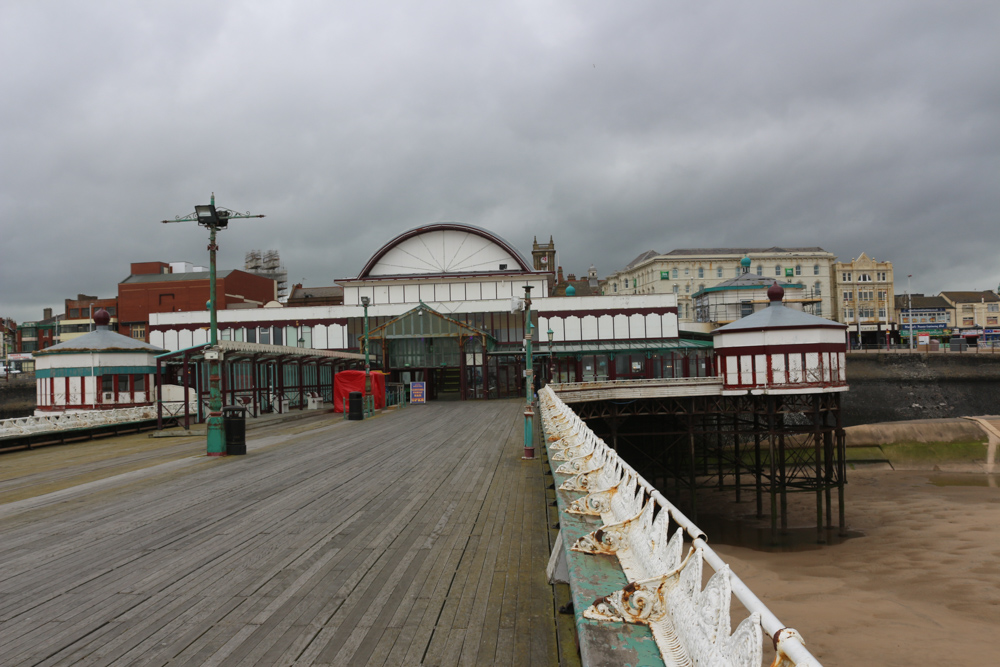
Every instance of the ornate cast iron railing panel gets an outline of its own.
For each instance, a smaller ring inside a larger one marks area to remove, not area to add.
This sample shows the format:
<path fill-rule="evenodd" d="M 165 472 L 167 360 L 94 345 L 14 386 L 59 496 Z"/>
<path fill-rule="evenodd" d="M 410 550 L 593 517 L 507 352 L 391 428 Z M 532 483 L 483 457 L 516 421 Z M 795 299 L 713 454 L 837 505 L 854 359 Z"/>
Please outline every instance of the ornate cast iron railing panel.
<path fill-rule="evenodd" d="M 156 419 L 156 405 L 129 408 L 69 413 L 57 413 L 49 415 L 8 419 L 0 421 L 0 437 L 23 436 L 45 431 L 57 431 L 92 427 Z"/>
<path fill-rule="evenodd" d="M 762 664 L 764 633 L 773 639 L 777 653 L 773 666 L 820 667 L 796 631 L 785 628 L 707 543 L 705 534 L 601 440 L 548 386 L 539 391 L 542 424 L 555 474 L 567 477 L 559 489 L 579 494 L 566 511 L 600 517 L 603 526 L 573 543 L 570 550 L 591 554 L 598 558 L 616 557 L 629 583 L 623 588 L 596 600 L 583 614 L 585 618 L 598 621 L 649 625 L 666 665 L 756 667 Z M 750 613 L 731 633 L 730 606 L 734 595 Z M 703 588 L 702 584 L 705 563 L 714 573 Z M 684 536 L 691 544 L 684 552 Z"/>

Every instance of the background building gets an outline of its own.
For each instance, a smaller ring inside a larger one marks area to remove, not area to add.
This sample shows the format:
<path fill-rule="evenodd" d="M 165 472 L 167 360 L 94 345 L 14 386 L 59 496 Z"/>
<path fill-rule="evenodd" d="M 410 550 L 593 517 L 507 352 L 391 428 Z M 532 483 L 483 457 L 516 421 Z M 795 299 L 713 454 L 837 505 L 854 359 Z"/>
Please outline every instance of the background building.
<path fill-rule="evenodd" d="M 285 305 L 291 307 L 306 306 L 343 305 L 343 287 L 337 285 L 326 287 L 305 287 L 301 284 L 294 284 Z"/>
<path fill-rule="evenodd" d="M 592 264 L 588 270 L 588 277 L 578 279 L 575 274 L 571 273 L 564 277 L 562 266 L 557 268 L 556 278 L 550 291 L 550 296 L 601 296 L 601 291 L 596 269 Z"/>
<path fill-rule="evenodd" d="M 711 342 L 708 336 L 679 338 L 676 303 L 673 293 L 608 296 L 575 294 L 579 281 L 564 281 L 564 296 L 552 296 L 554 273 L 533 268 L 554 262 L 554 245 L 536 245 L 531 264 L 510 243 L 486 230 L 458 223 L 440 223 L 419 227 L 399 235 L 376 251 L 355 277 L 337 280 L 344 290 L 343 305 L 285 307 L 221 311 L 218 318 L 221 339 L 344 351 L 360 351 L 365 335 L 364 314 L 367 309 L 372 366 L 386 372 L 388 382 L 426 382 L 430 398 L 523 397 L 525 390 L 524 341 L 529 330 L 535 343 L 533 378 L 567 381 L 711 375 Z M 204 311 L 152 313 L 150 341 L 169 350 L 187 349 L 206 343 L 208 314 Z M 531 287 L 531 318 L 525 318 L 525 287 Z M 598 283 L 595 268 L 583 283 Z"/>
<path fill-rule="evenodd" d="M 896 330 L 894 307 L 894 281 L 892 263 L 887 261 L 877 261 L 863 254 L 849 262 L 839 262 L 834 265 L 834 285 L 836 309 L 833 314 L 834 319 L 847 325 L 852 344 L 875 345 L 885 345 Z"/>
<path fill-rule="evenodd" d="M 998 317 L 1000 317 L 1000 298 L 994 291 L 946 291 L 940 293 L 940 297 L 950 304 L 954 309 L 954 325 L 957 329 L 957 334 L 967 339 L 970 344 L 985 342 L 992 342 L 1000 340 L 1000 329 L 998 329 Z"/>
<path fill-rule="evenodd" d="M 696 322 L 709 325 L 713 329 L 720 327 L 752 314 L 771 305 L 770 288 L 777 283 L 783 290 L 783 307 L 811 314 L 822 299 L 802 284 L 790 282 L 772 277 L 759 276 L 750 270 L 752 261 L 748 256 L 741 259 L 741 268 L 743 272 L 739 277 L 726 280 L 712 287 L 701 289 L 693 295 Z"/>
<path fill-rule="evenodd" d="M 118 285 L 119 333 L 149 342 L 147 328 L 150 314 L 183 311 L 206 311 L 209 298 L 209 271 L 195 271 L 175 274 L 171 265 L 163 262 L 131 263 L 131 275 Z M 217 271 L 216 288 L 217 310 L 240 308 L 259 308 L 277 299 L 277 288 L 274 279 L 238 270 Z"/>
<path fill-rule="evenodd" d="M 912 333 L 915 345 L 919 335 L 926 335 L 938 342 L 947 342 L 955 328 L 955 307 L 941 296 L 926 296 L 922 294 L 905 294 L 895 296 L 895 308 L 899 337 L 903 344 L 908 344 Z"/>
<path fill-rule="evenodd" d="M 83 294 L 78 294 L 76 299 L 65 299 L 64 317 L 59 328 L 59 336 L 60 342 L 68 341 L 92 331 L 94 327 L 92 317 L 98 310 L 104 309 L 110 317 L 110 327 L 114 330 L 118 329 L 117 306 L 117 298 L 100 298 Z"/>
<path fill-rule="evenodd" d="M 819 247 L 772 247 L 768 248 L 723 248 L 677 249 L 664 254 L 651 250 L 644 252 L 623 269 L 607 277 L 605 289 L 606 295 L 673 293 L 677 298 L 679 315 L 682 322 L 694 322 L 696 318 L 693 297 L 698 292 L 718 285 L 724 281 L 739 277 L 742 273 L 741 261 L 745 256 L 751 259 L 750 273 L 781 280 L 783 284 L 796 283 L 802 286 L 802 293 L 816 299 L 811 314 L 826 316 L 832 313 L 832 266 L 837 258 L 833 254 Z"/>
<path fill-rule="evenodd" d="M 283 303 L 288 296 L 287 281 L 287 271 L 281 262 L 279 252 L 275 250 L 268 250 L 263 253 L 259 250 L 252 250 L 245 255 L 245 268 L 247 272 L 268 277 L 276 281 L 276 299 Z"/>
<path fill-rule="evenodd" d="M 59 327 L 63 314 L 53 316 L 53 308 L 44 308 L 42 320 L 25 322 L 17 327 L 16 342 L 16 353 L 33 353 L 51 347 L 59 342 Z"/>

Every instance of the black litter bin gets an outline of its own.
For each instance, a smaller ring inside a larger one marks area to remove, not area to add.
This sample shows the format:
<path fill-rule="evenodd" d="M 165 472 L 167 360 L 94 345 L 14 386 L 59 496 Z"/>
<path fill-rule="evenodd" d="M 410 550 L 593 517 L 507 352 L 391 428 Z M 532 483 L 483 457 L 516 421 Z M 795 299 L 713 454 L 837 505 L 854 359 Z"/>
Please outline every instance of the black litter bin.
<path fill-rule="evenodd" d="M 360 392 L 350 392 L 348 398 L 348 416 L 349 420 L 363 420 L 363 394 Z"/>
<path fill-rule="evenodd" d="M 238 406 L 228 406 L 223 408 L 223 421 L 226 444 L 226 451 L 227 455 L 246 455 L 246 408 Z"/>

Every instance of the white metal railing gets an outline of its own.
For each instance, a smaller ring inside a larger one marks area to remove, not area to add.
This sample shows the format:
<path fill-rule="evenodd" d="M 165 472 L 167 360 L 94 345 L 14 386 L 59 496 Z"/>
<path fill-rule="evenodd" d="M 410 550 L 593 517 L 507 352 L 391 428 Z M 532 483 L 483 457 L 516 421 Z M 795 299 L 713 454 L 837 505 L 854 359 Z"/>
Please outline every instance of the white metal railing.
<path fill-rule="evenodd" d="M 710 386 L 720 383 L 720 378 L 712 376 L 703 377 L 651 378 L 616 380 L 595 380 L 591 381 L 559 383 L 558 386 L 561 391 L 570 391 L 586 389 L 595 385 L 608 388 L 621 388 L 642 387 L 652 385 L 675 386 L 683 387 L 694 386 Z"/>
<path fill-rule="evenodd" d="M 580 538 L 570 549 L 584 553 L 616 556 L 630 584 L 597 601 L 582 613 L 590 620 L 648 624 L 667 665 L 727 665 L 746 667 L 763 663 L 763 632 L 773 639 L 777 654 L 772 667 L 821 667 L 796 631 L 783 625 L 706 542 L 706 534 L 611 449 L 548 386 L 539 391 L 541 418 L 555 473 L 569 476 L 559 489 L 583 494 L 569 505 L 567 512 L 600 516 L 602 528 Z M 730 633 L 730 604 L 734 595 L 751 614 Z M 702 572 L 706 563 L 714 573 L 703 588 Z M 685 533 L 692 542 L 687 554 L 682 553 Z M 677 528 L 671 535 L 671 521 Z"/>
<path fill-rule="evenodd" d="M 7 437 L 33 434 L 38 432 L 66 430 L 153 419 L 157 417 L 155 405 L 138 407 L 70 413 L 54 413 L 49 415 L 24 417 L 0 420 L 0 437 Z"/>

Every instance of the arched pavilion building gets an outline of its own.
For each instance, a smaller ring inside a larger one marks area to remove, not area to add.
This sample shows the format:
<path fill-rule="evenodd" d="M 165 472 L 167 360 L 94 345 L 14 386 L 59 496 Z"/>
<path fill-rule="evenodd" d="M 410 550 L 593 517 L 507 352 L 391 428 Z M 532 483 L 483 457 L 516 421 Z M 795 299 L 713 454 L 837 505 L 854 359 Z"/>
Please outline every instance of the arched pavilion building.
<path fill-rule="evenodd" d="M 364 351 L 364 298 L 368 299 L 371 368 L 385 370 L 390 382 L 426 381 L 429 398 L 478 398 L 523 395 L 525 323 L 525 287 L 531 288 L 531 327 L 536 355 L 535 374 L 543 381 L 553 377 L 561 382 L 712 375 L 710 340 L 679 337 L 676 298 L 673 294 L 548 297 L 555 277 L 551 271 L 536 270 L 512 244 L 488 230 L 461 223 L 435 223 L 406 231 L 379 247 L 356 276 L 335 280 L 344 290 L 344 305 L 219 311 L 220 339 L 355 352 Z M 163 313 L 151 316 L 150 341 L 170 351 L 206 344 L 208 312 Z"/>

